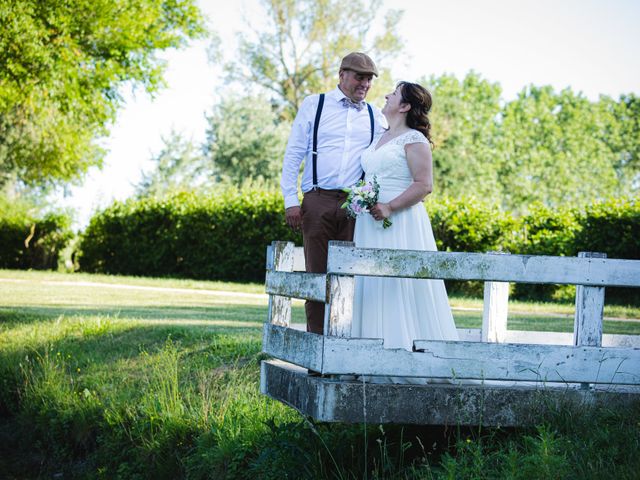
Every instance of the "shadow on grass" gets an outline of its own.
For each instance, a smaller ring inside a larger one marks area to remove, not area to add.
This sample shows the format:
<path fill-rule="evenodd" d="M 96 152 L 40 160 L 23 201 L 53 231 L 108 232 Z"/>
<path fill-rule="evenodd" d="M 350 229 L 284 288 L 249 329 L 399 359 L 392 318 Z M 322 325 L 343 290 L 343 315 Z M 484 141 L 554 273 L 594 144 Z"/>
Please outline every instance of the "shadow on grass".
<path fill-rule="evenodd" d="M 127 305 L 117 304 L 96 306 L 91 304 L 75 305 L 0 307 L 0 322 L 8 324 L 37 322 L 62 316 L 73 317 L 108 316 L 118 318 L 138 319 L 159 321 L 166 320 L 223 320 L 241 323 L 253 322 L 263 323 L 267 317 L 267 307 L 262 305 L 254 306 L 242 304 L 228 304 L 217 306 L 189 306 Z M 304 316 L 303 307 L 292 307 L 294 321 L 301 321 Z"/>

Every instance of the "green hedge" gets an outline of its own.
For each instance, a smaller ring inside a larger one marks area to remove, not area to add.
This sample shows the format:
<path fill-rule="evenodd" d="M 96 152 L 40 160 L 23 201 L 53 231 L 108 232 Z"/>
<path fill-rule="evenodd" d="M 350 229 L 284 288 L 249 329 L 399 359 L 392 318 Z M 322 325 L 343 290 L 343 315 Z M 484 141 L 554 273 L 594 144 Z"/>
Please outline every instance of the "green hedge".
<path fill-rule="evenodd" d="M 605 252 L 609 258 L 634 259 L 640 259 L 640 201 L 618 198 L 602 202 L 595 203 L 580 213 L 579 218 L 581 229 L 574 239 L 575 252 L 586 251 Z M 610 288 L 606 290 L 606 300 L 634 304 L 640 304 L 640 288 Z"/>
<path fill-rule="evenodd" d="M 41 218 L 37 218 L 23 213 L 11 212 L 2 212 L 0 216 L 0 268 L 15 269 L 57 269 L 61 253 L 73 236 L 70 217 L 64 214 L 56 213 L 50 213 Z"/>
<path fill-rule="evenodd" d="M 575 251 L 594 251 L 607 253 L 609 258 L 634 259 L 640 259 L 640 201 L 636 199 L 617 198 L 602 202 L 598 202 L 591 205 L 578 215 L 578 219 L 581 229 L 574 239 Z"/>
<path fill-rule="evenodd" d="M 487 204 L 472 198 L 453 199 L 444 198 L 440 199 L 429 199 L 425 206 L 430 217 L 438 249 L 443 251 L 476 252 L 503 251 L 508 245 L 511 233 L 515 230 L 517 222 L 509 215 L 503 212 L 496 206 Z"/>
<path fill-rule="evenodd" d="M 296 241 L 300 245 L 302 240 L 285 225 L 281 195 L 275 192 L 252 190 L 236 191 L 228 190 L 215 196 L 205 198 L 192 193 L 181 193 L 163 200 L 149 199 L 118 202 L 93 217 L 81 237 L 78 257 L 81 270 L 101 273 L 247 281 L 263 282 L 265 269 L 265 246 L 275 239 Z"/>
<path fill-rule="evenodd" d="M 285 223 L 281 196 L 278 192 L 254 190 L 233 191 L 229 190 L 211 197 L 200 197 L 194 194 L 182 193 L 164 200 L 133 200 L 118 202 L 92 218 L 80 241 L 79 267 L 84 271 L 118 274 L 178 277 L 262 282 L 264 278 L 265 248 L 272 240 L 289 240 L 302 244 L 299 235 L 292 233 Z M 504 251 L 517 254 L 574 256 L 580 251 L 605 251 L 610 258 L 640 258 L 640 207 L 637 201 L 618 199 L 594 204 L 582 210 L 568 208 L 552 209 L 540 204 L 532 205 L 527 216 L 516 218 L 495 206 L 472 199 L 430 199 L 426 204 L 440 251 Z M 520 284 L 515 291 L 516 296 L 548 297 L 556 291 L 556 287 L 534 287 Z M 458 286 L 468 293 L 479 293 L 479 283 L 462 282 Z"/>

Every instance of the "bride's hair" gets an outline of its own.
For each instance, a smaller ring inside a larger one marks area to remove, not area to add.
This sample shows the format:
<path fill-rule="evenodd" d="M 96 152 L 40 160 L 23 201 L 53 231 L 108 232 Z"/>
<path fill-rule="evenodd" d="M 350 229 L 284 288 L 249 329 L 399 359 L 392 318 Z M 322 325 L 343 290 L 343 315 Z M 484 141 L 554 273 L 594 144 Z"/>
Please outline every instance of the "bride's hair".
<path fill-rule="evenodd" d="M 402 102 L 410 104 L 411 108 L 407 113 L 406 121 L 408 126 L 413 129 L 420 131 L 428 140 L 431 145 L 434 146 L 430 133 L 431 126 L 428 114 L 432 106 L 432 97 L 429 91 L 419 84 L 402 81 L 397 84 L 401 87 Z"/>

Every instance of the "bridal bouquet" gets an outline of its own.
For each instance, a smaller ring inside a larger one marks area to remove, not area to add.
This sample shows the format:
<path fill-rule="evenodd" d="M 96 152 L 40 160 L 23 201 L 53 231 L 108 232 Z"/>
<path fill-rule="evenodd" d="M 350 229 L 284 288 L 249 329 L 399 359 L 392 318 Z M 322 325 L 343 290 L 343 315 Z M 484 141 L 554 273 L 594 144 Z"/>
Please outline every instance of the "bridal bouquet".
<path fill-rule="evenodd" d="M 348 193 L 347 201 L 340 207 L 346 209 L 348 215 L 354 218 L 362 214 L 366 214 L 370 212 L 370 208 L 374 206 L 378 201 L 379 187 L 375 175 L 372 181 L 368 182 L 360 179 L 353 187 L 344 190 Z M 384 228 L 390 227 L 393 223 L 386 217 L 382 223 Z"/>

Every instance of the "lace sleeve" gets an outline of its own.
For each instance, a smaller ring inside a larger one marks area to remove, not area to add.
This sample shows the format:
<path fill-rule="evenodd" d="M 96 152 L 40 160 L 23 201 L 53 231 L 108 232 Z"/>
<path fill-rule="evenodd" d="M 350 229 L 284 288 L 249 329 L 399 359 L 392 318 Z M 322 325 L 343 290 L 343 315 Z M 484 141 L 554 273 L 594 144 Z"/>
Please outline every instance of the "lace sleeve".
<path fill-rule="evenodd" d="M 404 145 L 415 143 L 429 143 L 425 136 L 420 132 L 416 130 L 412 130 L 412 131 L 405 135 L 403 141 Z"/>

